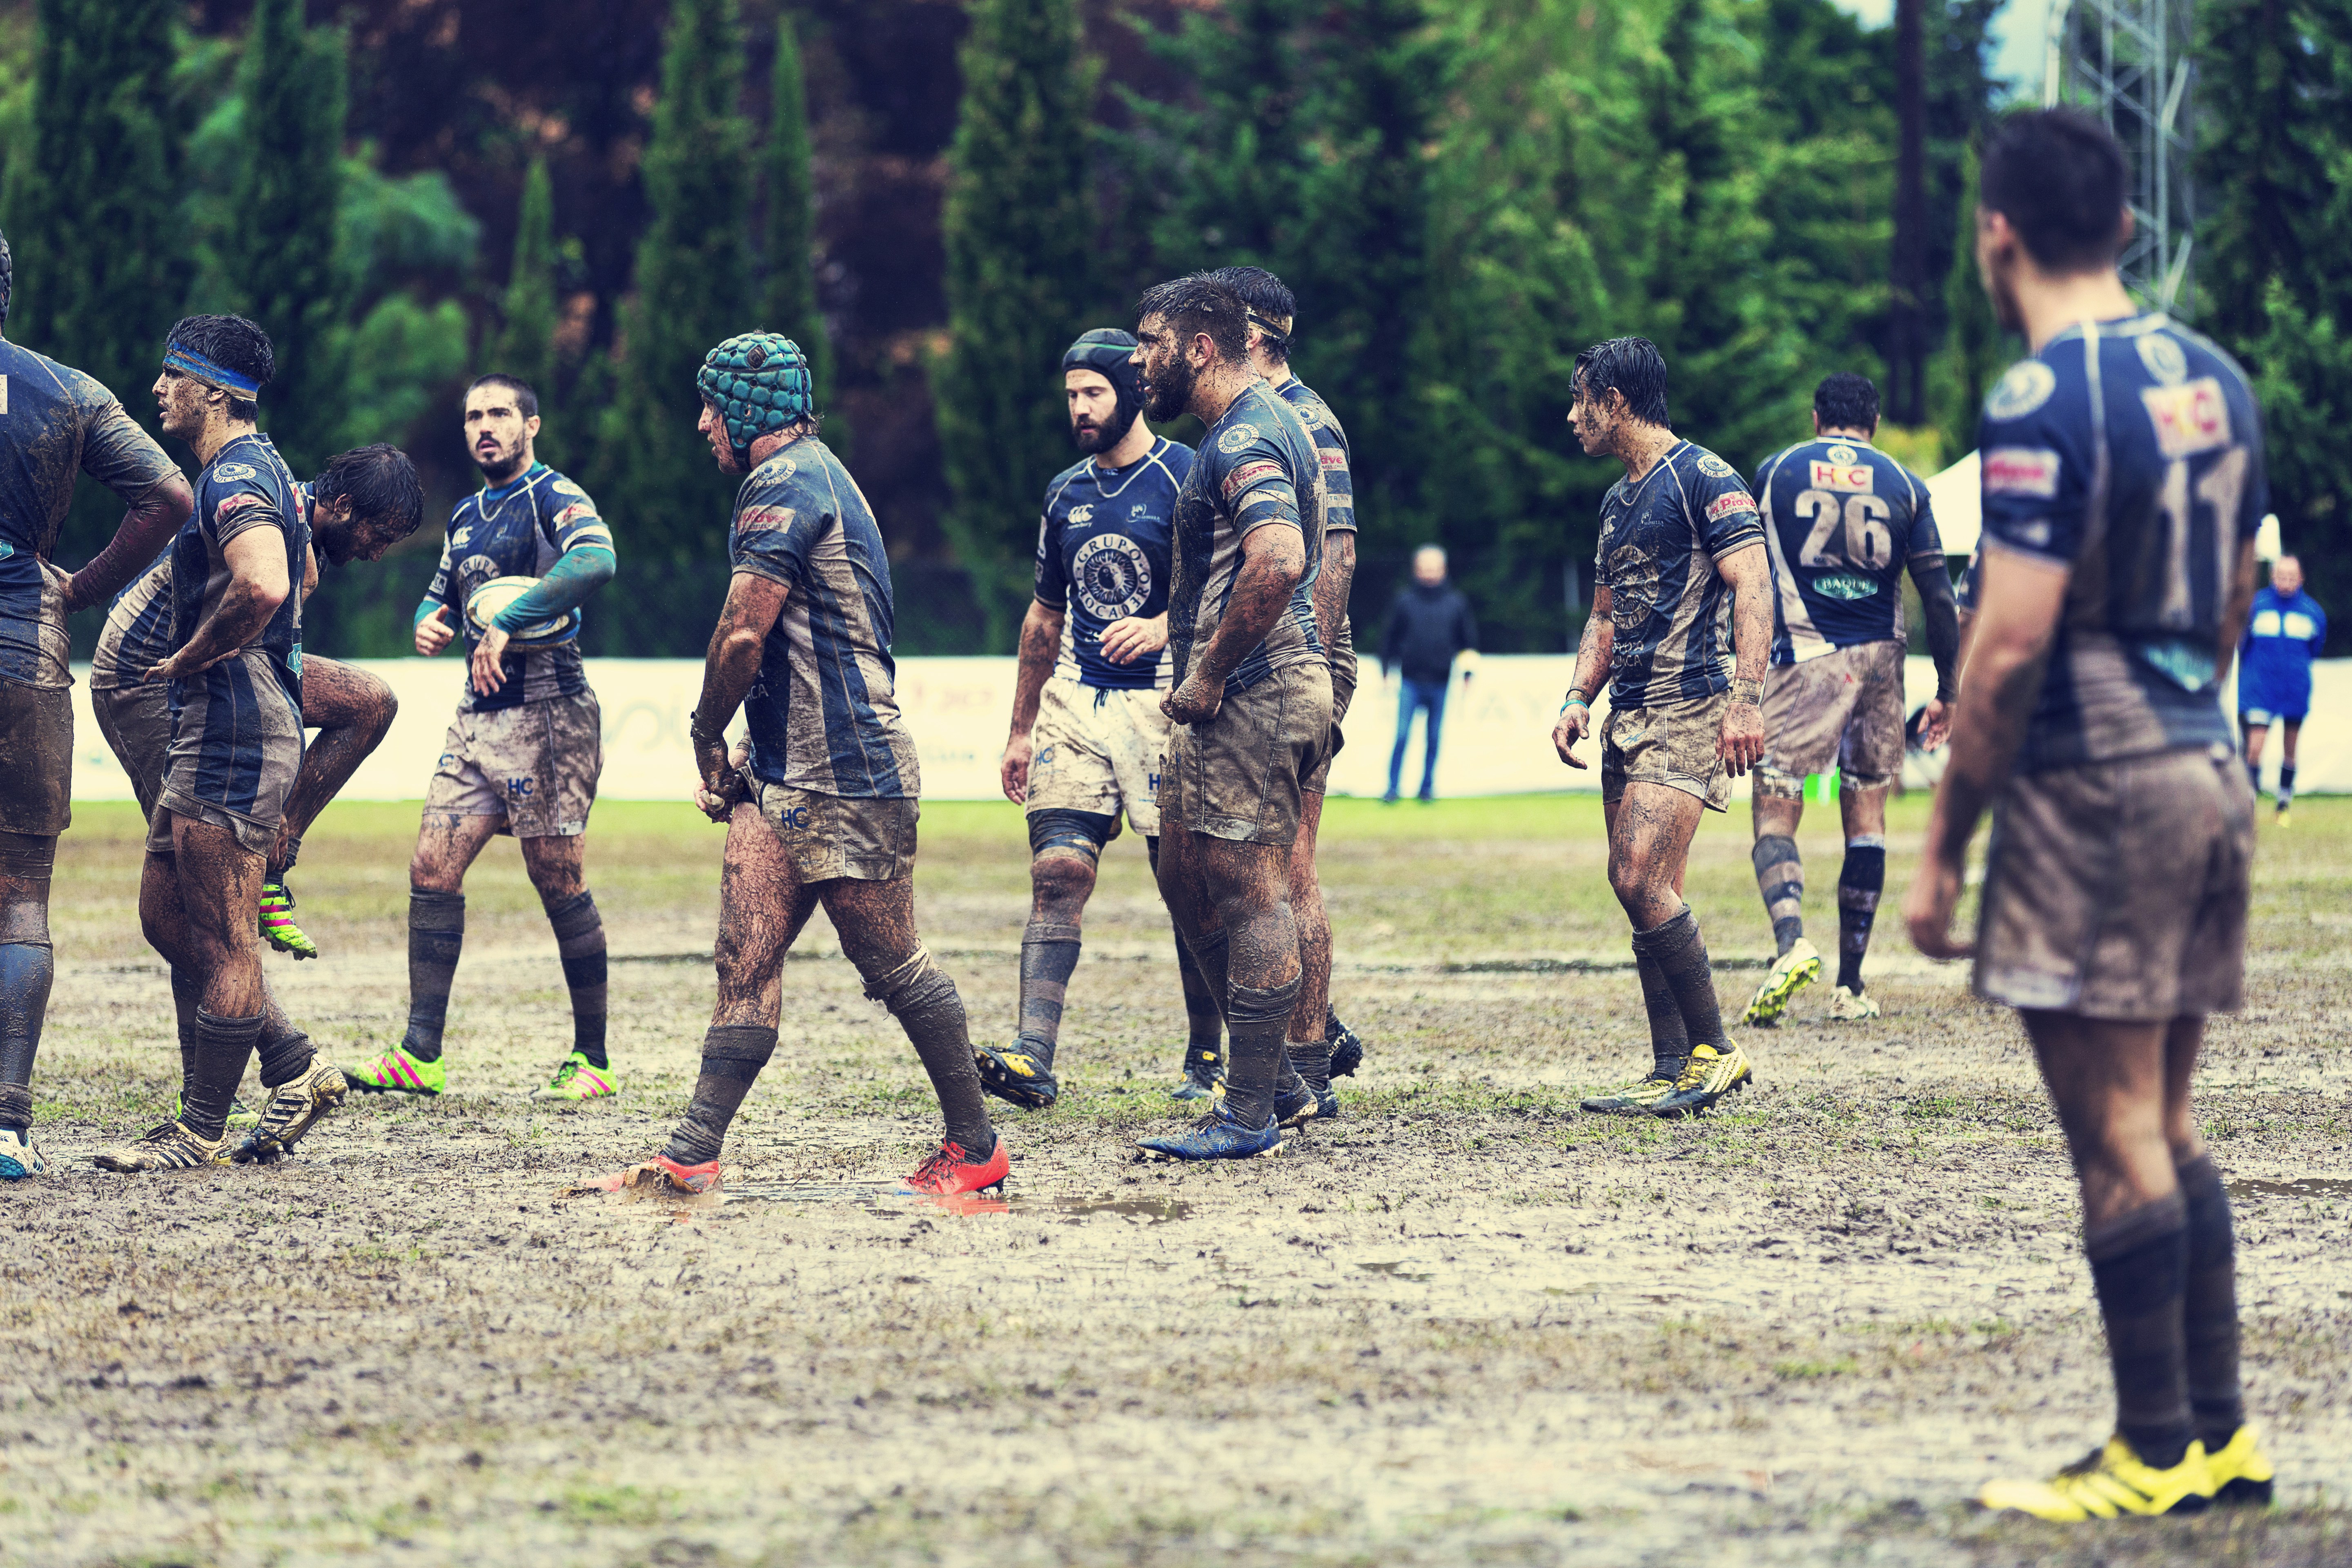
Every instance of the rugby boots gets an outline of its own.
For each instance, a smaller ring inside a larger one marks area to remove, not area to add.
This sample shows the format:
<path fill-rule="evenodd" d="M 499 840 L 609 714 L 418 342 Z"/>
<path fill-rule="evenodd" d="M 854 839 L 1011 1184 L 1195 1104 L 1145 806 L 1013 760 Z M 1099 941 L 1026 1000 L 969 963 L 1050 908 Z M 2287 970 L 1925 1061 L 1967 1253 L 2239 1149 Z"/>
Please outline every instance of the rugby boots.
<path fill-rule="evenodd" d="M 1213 1098 L 1222 1080 L 1223 1057 L 1216 1048 L 1197 1048 L 1188 1047 L 1182 1068 L 1183 1076 L 1178 1086 L 1170 1091 L 1171 1098 L 1180 1100 L 1195 1100 Z"/>
<path fill-rule="evenodd" d="M 1147 1152 L 1186 1161 L 1252 1158 L 1278 1153 L 1283 1146 L 1282 1126 L 1271 1114 L 1263 1128 L 1253 1129 L 1242 1125 L 1220 1100 L 1212 1110 L 1183 1131 L 1138 1139 L 1138 1147 Z"/>
<path fill-rule="evenodd" d="M 0 1182 L 29 1179 L 45 1173 L 46 1163 L 32 1143 L 28 1129 L 0 1129 Z"/>
<path fill-rule="evenodd" d="M 1819 977 L 1822 965 L 1821 954 L 1810 941 L 1801 937 L 1773 964 L 1743 1014 L 1741 1022 L 1755 1026 L 1776 1027 L 1796 994 Z"/>
<path fill-rule="evenodd" d="M 319 958 L 320 951 L 296 922 L 292 914 L 296 900 L 281 879 L 268 879 L 262 884 L 259 905 L 259 934 L 275 950 L 292 954 L 297 960 Z"/>
<path fill-rule="evenodd" d="M 1604 1114 L 1647 1115 L 1662 1100 L 1675 1090 L 1676 1077 L 1654 1068 L 1651 1074 L 1623 1088 L 1580 1100 L 1580 1107 L 1584 1111 Z"/>
<path fill-rule="evenodd" d="M 532 1091 L 530 1097 L 533 1100 L 575 1102 L 615 1095 L 618 1088 L 607 1068 L 600 1069 L 592 1065 L 584 1054 L 574 1050 L 560 1064 L 549 1083 Z"/>
<path fill-rule="evenodd" d="M 134 1142 L 94 1155 L 94 1163 L 103 1170 L 131 1173 L 199 1168 L 227 1163 L 227 1136 L 225 1131 L 218 1139 L 203 1140 L 177 1120 L 156 1125 Z"/>
<path fill-rule="evenodd" d="M 446 1060 L 438 1057 L 428 1062 L 415 1058 L 402 1045 L 359 1068 L 343 1073 L 350 1088 L 370 1093 L 404 1093 L 431 1097 L 444 1093 L 448 1086 Z"/>
<path fill-rule="evenodd" d="M 1330 1076 L 1336 1078 L 1354 1075 L 1362 1062 L 1364 1047 L 1360 1037 L 1339 1018 L 1335 1010 L 1327 1005 L 1327 1020 L 1325 1038 L 1332 1045 Z"/>
<path fill-rule="evenodd" d="M 2126 1438 L 2116 1434 L 2101 1448 L 2046 1480 L 2002 1479 L 1987 1483 L 1978 1498 L 1983 1507 L 1993 1511 L 2018 1511 L 2047 1521 L 2070 1522 L 2202 1510 L 2215 1500 L 2216 1484 L 2201 1442 L 2191 1441 L 2179 1463 L 2160 1470 L 2145 1463 Z"/>
<path fill-rule="evenodd" d="M 2273 1469 L 2268 1458 L 2259 1448 L 2257 1433 L 2252 1423 L 2242 1423 L 2222 1447 L 2209 1454 L 2207 1461 L 2210 1477 L 2214 1486 L 2214 1502 L 2225 1505 L 2269 1506 L 2273 1495 Z"/>
<path fill-rule="evenodd" d="M 235 1163 L 269 1162 L 284 1156 L 320 1121 L 343 1102 L 350 1087 L 345 1074 L 320 1055 L 300 1075 L 274 1088 L 257 1122 L 234 1152 Z"/>
<path fill-rule="evenodd" d="M 1000 1135 L 989 1155 L 975 1159 L 956 1142 L 949 1139 L 906 1180 L 907 1191 L 935 1196 L 956 1196 L 1001 1187 L 1009 1174 L 1009 1153 L 1004 1138 Z"/>
<path fill-rule="evenodd" d="M 973 1046 L 974 1065 L 983 1090 L 1024 1109 L 1049 1110 L 1058 1099 L 1058 1082 L 1053 1072 L 1051 1051 L 1024 1037 L 1005 1047 L 982 1045 Z"/>
<path fill-rule="evenodd" d="M 1696 1116 L 1713 1107 L 1725 1094 L 1743 1089 L 1753 1079 L 1751 1065 L 1739 1046 L 1696 1045 L 1670 1092 L 1649 1106 L 1650 1113 L 1663 1119 Z"/>

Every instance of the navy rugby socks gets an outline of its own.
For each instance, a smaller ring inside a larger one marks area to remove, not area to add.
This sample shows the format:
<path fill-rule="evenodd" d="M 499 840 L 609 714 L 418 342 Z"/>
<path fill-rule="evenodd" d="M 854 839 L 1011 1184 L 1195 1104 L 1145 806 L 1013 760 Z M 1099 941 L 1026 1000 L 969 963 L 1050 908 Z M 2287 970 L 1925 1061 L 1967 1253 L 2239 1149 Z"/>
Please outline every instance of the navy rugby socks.
<path fill-rule="evenodd" d="M 1719 1050 L 1728 1050 L 1718 1001 L 1715 993 L 1708 956 L 1694 913 L 1686 905 L 1675 918 L 1649 931 L 1633 932 L 1633 942 L 1637 957 L 1654 961 L 1665 984 L 1674 995 L 1690 1047 L 1706 1044 Z"/>
<path fill-rule="evenodd" d="M 48 942 L 0 943 L 0 1129 L 21 1132 L 29 1128 L 33 1106 L 29 1088 L 54 976 L 53 951 Z"/>
<path fill-rule="evenodd" d="M 727 1132 L 744 1099 L 775 1048 L 779 1032 L 772 1027 L 712 1026 L 707 1033 L 700 1070 L 687 1115 L 673 1133 L 663 1152 L 682 1165 L 698 1165 L 718 1158 Z"/>
<path fill-rule="evenodd" d="M 1081 953 L 1081 927 L 1040 921 L 1033 916 L 1023 937 L 1020 969 L 1019 1036 L 1023 1044 L 1043 1058 L 1049 1069 L 1055 1051 L 1068 983 Z"/>
<path fill-rule="evenodd" d="M 260 1040 L 268 1016 L 262 1013 L 238 1017 L 223 1017 L 198 1007 L 194 1029 L 194 1069 L 184 1084 L 180 1120 L 189 1131 L 209 1142 L 222 1138 L 234 1094 Z"/>
<path fill-rule="evenodd" d="M 575 1037 L 574 1048 L 597 1070 L 606 1069 L 607 982 L 607 949 L 601 917 L 590 890 L 546 909 L 556 938 L 572 1006 Z"/>
<path fill-rule="evenodd" d="M 2209 1152 L 2176 1168 L 2186 1214 L 2188 1258 L 2183 1316 L 2188 1393 L 2196 1431 L 2210 1453 L 2225 1446 L 2245 1418 L 2239 1373 L 2240 1331 L 2234 1290 L 2234 1240 L 2229 1200 L 2219 1169 Z"/>
<path fill-rule="evenodd" d="M 1885 880 L 1885 853 L 1883 837 L 1868 836 L 1848 839 L 1839 883 L 1840 952 L 1837 984 L 1859 995 L 1863 989 L 1862 965 L 1868 948 Z"/>
<path fill-rule="evenodd" d="M 951 978 L 937 967 L 927 950 L 918 945 L 912 956 L 889 972 L 867 980 L 866 996 L 881 1001 L 904 1028 L 931 1081 L 944 1117 L 947 1137 L 973 1158 L 984 1158 L 993 1151 L 997 1137 L 986 1109 L 970 1041 L 966 1012 Z"/>
<path fill-rule="evenodd" d="M 1803 870 L 1801 855 L 1793 838 L 1783 835 L 1768 835 L 1755 840 L 1750 854 L 1755 875 L 1771 922 L 1779 955 L 1787 953 L 1802 935 Z"/>
<path fill-rule="evenodd" d="M 2184 1310 L 2190 1247 L 2184 1195 L 2177 1192 L 2095 1226 L 2085 1226 L 2084 1244 L 2102 1314 L 2117 1397 L 2116 1428 L 2144 1462 L 2158 1469 L 2178 1465 L 2195 1435 L 2189 1399 Z"/>
<path fill-rule="evenodd" d="M 2276 793 L 2276 808 L 2284 812 L 2290 805 L 2294 793 L 2296 768 L 2293 763 L 2282 763 L 2279 772 L 2279 779 Z"/>
<path fill-rule="evenodd" d="M 1224 1102 L 1226 1113 L 1244 1128 L 1263 1128 L 1272 1117 L 1274 1098 L 1290 1071 L 1285 1054 L 1285 1037 L 1303 977 L 1296 974 L 1286 984 L 1264 989 L 1231 984 L 1227 992 L 1226 1023 L 1231 1054 Z"/>
<path fill-rule="evenodd" d="M 1655 959 L 1643 953 L 1636 938 L 1636 965 L 1652 1036 L 1654 1057 L 1653 1077 L 1673 1079 L 1679 1075 L 1689 1056 L 1689 1042 L 1679 1004 L 1661 965 Z"/>
<path fill-rule="evenodd" d="M 412 887 L 409 912 L 410 1012 L 403 1048 L 419 1061 L 435 1061 L 440 1058 L 448 997 L 462 946 L 465 925 L 465 895 Z"/>

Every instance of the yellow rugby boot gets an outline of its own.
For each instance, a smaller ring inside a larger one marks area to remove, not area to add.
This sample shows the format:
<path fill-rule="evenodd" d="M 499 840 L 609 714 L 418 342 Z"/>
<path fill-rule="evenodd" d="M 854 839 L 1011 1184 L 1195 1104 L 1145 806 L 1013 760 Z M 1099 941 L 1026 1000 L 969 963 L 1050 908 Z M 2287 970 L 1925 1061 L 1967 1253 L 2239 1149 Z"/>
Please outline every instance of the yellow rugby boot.
<path fill-rule="evenodd" d="M 1777 1026 L 1794 995 L 1819 977 L 1822 967 L 1822 955 L 1810 941 L 1800 937 L 1788 952 L 1777 959 L 1741 1016 L 1741 1023 L 1765 1028 Z"/>
<path fill-rule="evenodd" d="M 2016 1511 L 2054 1523 L 2200 1511 L 2213 1501 L 2217 1487 L 2201 1442 L 2192 1441 L 2179 1463 L 2161 1470 L 2143 1463 L 2127 1440 L 2116 1434 L 2101 1448 L 2047 1479 L 2000 1479 L 1986 1484 L 1978 1501 L 1987 1510 Z"/>
<path fill-rule="evenodd" d="M 1656 1104 L 1675 1090 L 1676 1077 L 1654 1066 L 1650 1074 L 1621 1089 L 1587 1098 L 1580 1101 L 1580 1110 L 1601 1114 L 1648 1115 Z"/>
<path fill-rule="evenodd" d="M 1857 1022 L 1876 1019 L 1882 1016 L 1882 1006 L 1875 997 L 1841 985 L 1834 989 L 1827 1005 L 1826 1015 L 1832 1022 Z"/>
<path fill-rule="evenodd" d="M 1651 1114 L 1664 1119 L 1696 1116 L 1713 1107 L 1725 1094 L 1743 1089 L 1753 1080 L 1752 1066 L 1740 1047 L 1696 1044 L 1670 1092 L 1649 1106 Z"/>
<path fill-rule="evenodd" d="M 2257 1433 L 2252 1423 L 2242 1423 L 2226 1445 L 2208 1456 L 2208 1469 L 2214 1487 L 2214 1502 L 2226 1505 L 2268 1506 L 2273 1499 L 2273 1469 L 2268 1458 L 2259 1448 Z"/>

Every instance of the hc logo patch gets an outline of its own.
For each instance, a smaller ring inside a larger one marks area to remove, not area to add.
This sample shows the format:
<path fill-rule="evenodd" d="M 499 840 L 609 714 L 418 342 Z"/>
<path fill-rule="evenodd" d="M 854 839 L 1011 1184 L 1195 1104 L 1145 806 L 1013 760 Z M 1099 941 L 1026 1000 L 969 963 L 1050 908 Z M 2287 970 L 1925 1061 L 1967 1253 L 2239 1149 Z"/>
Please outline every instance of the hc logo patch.
<path fill-rule="evenodd" d="M 804 806 L 790 808 L 781 813 L 782 825 L 795 831 L 805 831 L 810 825 L 810 809 Z"/>
<path fill-rule="evenodd" d="M 508 793 L 510 800 L 528 800 L 533 793 L 534 780 L 528 778 L 509 778 L 508 783 Z"/>

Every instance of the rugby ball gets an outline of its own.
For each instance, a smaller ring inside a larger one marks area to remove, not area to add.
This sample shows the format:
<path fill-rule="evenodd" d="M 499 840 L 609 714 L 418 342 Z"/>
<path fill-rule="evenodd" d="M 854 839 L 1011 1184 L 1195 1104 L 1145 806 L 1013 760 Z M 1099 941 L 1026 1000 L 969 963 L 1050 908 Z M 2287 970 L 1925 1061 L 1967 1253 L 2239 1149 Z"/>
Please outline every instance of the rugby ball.
<path fill-rule="evenodd" d="M 468 624 L 478 637 L 487 629 L 497 616 L 539 584 L 541 579 L 524 575 L 509 575 L 488 580 L 474 591 L 466 601 L 465 613 Z M 567 610 L 560 615 L 527 626 L 509 635 L 508 647 L 521 649 L 550 646 L 568 638 L 578 627 L 580 618 L 577 610 Z"/>

